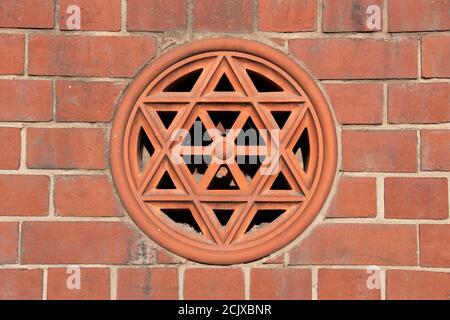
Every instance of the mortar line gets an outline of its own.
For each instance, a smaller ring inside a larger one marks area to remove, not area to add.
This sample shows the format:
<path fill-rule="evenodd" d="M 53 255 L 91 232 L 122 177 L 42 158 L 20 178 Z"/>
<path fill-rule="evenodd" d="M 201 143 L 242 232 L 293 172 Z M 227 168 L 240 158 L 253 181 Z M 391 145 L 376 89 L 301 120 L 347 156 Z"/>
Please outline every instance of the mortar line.
<path fill-rule="evenodd" d="M 389 10 L 388 5 L 389 7 L 389 2 L 388 0 L 384 0 L 383 3 L 383 33 L 389 34 Z"/>
<path fill-rule="evenodd" d="M 417 248 L 416 252 L 417 256 L 417 265 L 420 266 L 420 226 L 419 222 L 417 222 L 416 227 L 416 244 Z"/>
<path fill-rule="evenodd" d="M 127 0 L 121 0 L 121 26 L 120 33 L 122 34 L 126 34 L 127 32 L 127 14 L 128 10 L 127 5 Z"/>
<path fill-rule="evenodd" d="M 47 300 L 48 298 L 48 269 L 46 268 L 44 268 L 42 272 L 43 272 L 42 285 L 42 300 Z"/>
<path fill-rule="evenodd" d="M 424 38 L 420 37 L 418 39 L 418 80 L 422 79 L 423 78 L 422 71 L 422 58 L 423 52 L 423 39 Z"/>
<path fill-rule="evenodd" d="M 380 295 L 381 300 L 386 300 L 387 284 L 387 278 L 386 276 L 387 270 L 383 268 L 380 271 L 380 282 L 381 286 Z"/>
<path fill-rule="evenodd" d="M 185 277 L 186 265 L 181 265 L 178 269 L 178 284 L 179 288 L 178 297 L 179 300 L 184 300 L 184 285 Z"/>
<path fill-rule="evenodd" d="M 20 172 L 21 173 L 27 169 L 26 166 L 26 153 L 27 143 L 26 145 L 27 134 L 26 129 L 21 124 L 20 131 L 21 142 L 20 145 L 21 149 L 20 150 L 20 162 L 19 167 L 17 172 L 19 173 Z"/>
<path fill-rule="evenodd" d="M 314 266 L 310 269 L 311 271 L 311 275 L 312 293 L 312 300 L 317 300 L 319 299 L 318 294 L 318 288 L 319 282 L 318 284 L 319 279 L 318 278 L 319 268 L 318 266 Z"/>
<path fill-rule="evenodd" d="M 377 200 L 377 214 L 376 219 L 381 221 L 385 219 L 385 205 L 384 201 L 385 197 L 384 182 L 384 177 L 376 177 Z"/>
<path fill-rule="evenodd" d="M 386 81 L 383 81 L 383 94 L 382 113 L 383 120 L 381 124 L 386 126 L 389 125 L 388 120 L 388 100 L 389 90 L 388 85 Z"/>
<path fill-rule="evenodd" d="M 24 34 L 24 78 L 28 78 L 29 76 L 28 67 L 29 69 L 29 33 L 25 33 L 27 34 Z"/>
<path fill-rule="evenodd" d="M 323 17 L 323 4 L 324 6 L 323 0 L 318 0 L 317 3 L 317 23 L 316 28 L 318 33 L 322 34 L 323 33 L 322 29 Z"/>
<path fill-rule="evenodd" d="M 117 296 L 118 276 L 118 270 L 117 266 L 111 266 L 110 269 L 110 300 L 117 300 Z"/>
<path fill-rule="evenodd" d="M 250 300 L 250 293 L 251 287 L 250 289 L 251 283 L 250 268 L 247 267 L 241 268 L 244 275 L 244 300 Z"/>

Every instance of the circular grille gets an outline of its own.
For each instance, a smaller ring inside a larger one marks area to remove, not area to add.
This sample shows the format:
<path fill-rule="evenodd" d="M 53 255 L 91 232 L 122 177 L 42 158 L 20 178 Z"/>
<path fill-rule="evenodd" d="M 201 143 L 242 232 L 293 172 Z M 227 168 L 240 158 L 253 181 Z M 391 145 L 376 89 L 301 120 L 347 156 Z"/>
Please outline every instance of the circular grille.
<path fill-rule="evenodd" d="M 111 139 L 111 158 L 114 181 L 123 202 L 132 218 L 146 234 L 162 246 L 188 259 L 208 264 L 232 264 L 252 261 L 266 256 L 283 247 L 300 235 L 318 213 L 328 194 L 335 175 L 337 152 L 336 134 L 333 119 L 324 97 L 314 82 L 301 67 L 280 52 L 252 41 L 232 39 L 216 39 L 199 41 L 171 51 L 154 62 L 131 84 L 115 116 Z"/>

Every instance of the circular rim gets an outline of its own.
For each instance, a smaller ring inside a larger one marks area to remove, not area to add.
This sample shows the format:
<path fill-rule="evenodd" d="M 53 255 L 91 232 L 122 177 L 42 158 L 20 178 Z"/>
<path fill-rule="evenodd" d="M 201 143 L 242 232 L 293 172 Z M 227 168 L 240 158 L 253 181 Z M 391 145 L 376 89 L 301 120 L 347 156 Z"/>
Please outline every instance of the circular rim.
<path fill-rule="evenodd" d="M 111 132 L 110 151 L 111 168 L 115 186 L 126 209 L 133 221 L 153 240 L 163 247 L 187 259 L 207 264 L 222 264 L 226 265 L 254 261 L 265 257 L 286 246 L 300 236 L 303 232 L 313 221 L 319 213 L 328 196 L 335 177 L 337 164 L 337 139 L 335 123 L 331 111 L 325 98 L 320 89 L 311 76 L 298 64 L 285 54 L 272 48 L 254 41 L 231 38 L 217 38 L 197 41 L 174 49 L 158 58 L 143 70 L 129 86 L 116 112 Z M 197 248 L 173 238 L 169 238 L 144 214 L 129 184 L 123 159 L 125 130 L 131 113 L 136 102 L 149 83 L 153 81 L 159 74 L 172 65 L 191 56 L 212 51 L 236 51 L 253 55 L 269 61 L 290 75 L 305 92 L 318 116 L 322 130 L 321 135 L 323 139 L 323 163 L 317 187 L 308 204 L 302 211 L 301 218 L 297 218 L 296 223 L 291 223 L 284 231 L 278 235 L 277 241 L 268 242 L 261 246 L 232 251 L 210 250 L 205 250 Z"/>

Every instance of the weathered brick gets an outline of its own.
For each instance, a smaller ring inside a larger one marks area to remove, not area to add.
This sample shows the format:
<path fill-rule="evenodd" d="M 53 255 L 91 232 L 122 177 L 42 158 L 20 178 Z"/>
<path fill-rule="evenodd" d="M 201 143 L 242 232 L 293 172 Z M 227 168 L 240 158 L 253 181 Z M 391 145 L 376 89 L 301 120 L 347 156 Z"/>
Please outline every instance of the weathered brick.
<path fill-rule="evenodd" d="M 24 74 L 24 48 L 25 44 L 23 35 L 5 34 L 0 34 L 0 74 Z"/>
<path fill-rule="evenodd" d="M 222 300 L 229 300 L 244 299 L 244 278 L 242 270 L 233 268 L 222 269 L 200 268 L 190 268 L 185 270 L 184 293 L 184 298 L 188 300 L 213 300 L 217 299 Z"/>
<path fill-rule="evenodd" d="M 54 24 L 54 0 L 6 0 L 0 2 L 0 27 L 21 28 L 53 28 Z"/>
<path fill-rule="evenodd" d="M 393 1 L 388 1 L 389 27 L 389 32 L 421 31 L 429 31 L 450 30 L 450 21 L 449 17 L 450 3 L 448 0 L 397 0 Z"/>
<path fill-rule="evenodd" d="M 405 172 L 416 172 L 417 168 L 417 136 L 415 131 L 384 131 L 378 130 L 362 131 L 348 130 L 342 132 L 342 159 L 342 170 L 346 171 Z"/>
<path fill-rule="evenodd" d="M 383 94 L 383 88 L 382 84 L 374 83 L 359 83 L 357 84 L 326 84 L 325 87 L 326 91 L 329 95 L 334 112 L 335 111 L 337 119 L 341 124 L 382 124 L 382 118 Z"/>
<path fill-rule="evenodd" d="M 56 81 L 56 120 L 61 121 L 103 122 L 107 122 L 111 121 L 115 107 L 125 86 L 124 82 L 84 81 L 72 81 Z"/>
<path fill-rule="evenodd" d="M 449 217 L 448 204 L 448 182 L 446 178 L 385 178 L 385 217 L 393 219 L 445 219 Z"/>
<path fill-rule="evenodd" d="M 72 268 L 51 268 L 48 270 L 47 287 L 47 298 L 50 300 L 106 300 L 110 298 L 110 270 L 106 268 L 80 268 L 78 273 Z M 77 275 L 80 275 L 79 282 L 79 288 L 75 287 L 72 278 Z"/>
<path fill-rule="evenodd" d="M 187 22 L 187 5 L 186 0 L 168 0 L 164 1 L 152 0 L 129 0 L 127 4 L 127 24 L 128 30 L 137 31 L 157 31 L 182 30 L 186 28 Z"/>
<path fill-rule="evenodd" d="M 21 262 L 27 264 L 123 264 L 132 263 L 139 260 L 142 250 L 139 246 L 142 241 L 140 234 L 128 225 L 118 222 L 24 222 L 22 226 L 22 233 Z"/>
<path fill-rule="evenodd" d="M 373 271 L 346 269 L 320 269 L 318 275 L 318 298 L 321 300 L 379 300 L 381 297 L 381 290 L 371 286 L 373 285 L 370 278 L 374 276 Z"/>
<path fill-rule="evenodd" d="M 327 217 L 356 217 L 360 218 L 375 217 L 377 212 L 377 203 L 376 180 L 375 178 L 370 178 L 342 177 L 341 176 L 336 194 L 333 199 L 327 212 Z"/>
<path fill-rule="evenodd" d="M 331 265 L 335 264 L 344 265 L 417 265 L 416 225 L 350 224 L 323 224 L 316 227 L 309 236 L 302 241 L 299 245 L 290 252 L 290 264 L 308 264 Z"/>
<path fill-rule="evenodd" d="M 106 176 L 60 176 L 56 178 L 55 189 L 55 207 L 57 215 L 66 216 L 118 216 L 122 215 L 120 205 L 113 192 L 113 188 L 112 184 Z"/>
<path fill-rule="evenodd" d="M 72 168 L 95 169 L 102 169 L 106 166 L 105 153 L 105 143 L 102 129 L 63 128 L 29 128 L 27 131 L 27 166 L 30 168 L 45 168 L 49 169 L 54 168 L 68 169 Z"/>
<path fill-rule="evenodd" d="M 269 269 L 255 268 L 251 270 L 250 277 L 250 299 L 261 300 L 276 300 L 280 299 L 287 300 L 308 300 L 312 299 L 312 294 L 311 271 L 308 269 Z"/>
<path fill-rule="evenodd" d="M 174 268 L 125 268 L 118 270 L 118 274 L 117 295 L 118 299 L 125 300 L 174 300 L 178 299 L 178 270 Z"/>
<path fill-rule="evenodd" d="M 450 289 L 450 273 L 438 272 L 417 271 L 399 270 L 389 270 L 386 275 L 387 289 L 386 298 L 390 300 L 448 300 Z"/>
<path fill-rule="evenodd" d="M 388 88 L 388 119 L 389 123 L 416 123 L 421 124 L 450 122 L 450 83 L 404 83 L 402 84 L 390 84 Z"/>
<path fill-rule="evenodd" d="M 448 250 L 448 245 L 450 242 L 450 225 L 421 225 L 419 229 L 420 253 L 420 265 L 427 267 L 441 267 L 446 268 L 450 267 L 450 250 Z"/>
<path fill-rule="evenodd" d="M 60 17 L 59 24 L 61 30 L 70 30 L 67 25 L 67 21 L 72 17 L 73 13 L 72 11 L 68 10 L 70 6 L 75 5 L 79 7 L 81 11 L 80 22 L 80 30 L 105 31 L 119 31 L 121 28 L 121 0 L 61 0 L 60 5 Z"/>
<path fill-rule="evenodd" d="M 0 169 L 18 169 L 20 164 L 21 140 L 20 134 L 21 130 L 20 128 L 0 128 L 0 151 L 1 149 L 0 158 Z"/>
<path fill-rule="evenodd" d="M 194 31 L 201 31 L 232 32 L 248 32 L 253 30 L 253 0 L 247 0 L 235 1 L 233 0 L 194 0 Z"/>
<path fill-rule="evenodd" d="M 29 72 L 33 75 L 89 76 L 112 77 L 131 77 L 147 62 L 155 55 L 156 43 L 153 38 L 141 36 L 87 36 L 33 35 L 30 40 L 29 65 Z"/>
<path fill-rule="evenodd" d="M 422 130 L 421 133 L 421 169 L 427 171 L 450 171 L 450 130 Z"/>
<path fill-rule="evenodd" d="M 0 263 L 3 264 L 16 263 L 18 258 L 18 253 L 19 231 L 19 223 L 15 222 L 0 222 Z M 0 288 L 2 284 L 0 280 Z M 0 289 L 0 297 L 2 293 Z"/>
<path fill-rule="evenodd" d="M 42 299 L 42 282 L 43 272 L 39 269 L 4 269 L 0 271 L 0 300 L 37 300 Z"/>
<path fill-rule="evenodd" d="M 258 0 L 258 30 L 273 32 L 288 32 L 311 31 L 316 30 L 317 0 Z"/>
<path fill-rule="evenodd" d="M 157 248 L 156 251 L 156 262 L 159 264 L 177 264 L 182 262 L 180 259 L 171 254 L 160 248 Z"/>
<path fill-rule="evenodd" d="M 374 5 L 380 7 L 380 16 L 383 17 L 383 0 L 325 0 L 323 3 L 323 13 L 322 30 L 326 32 L 341 32 L 356 31 L 360 32 L 373 31 L 379 31 L 382 29 L 383 21 L 381 21 L 380 28 L 375 30 L 369 29 L 367 24 L 369 17 L 371 17 L 373 13 L 367 13 L 368 7 Z"/>
<path fill-rule="evenodd" d="M 53 101 L 52 94 L 52 88 L 51 81 L 43 80 L 0 80 L 0 121 L 50 121 L 52 118 L 52 105 Z"/>
<path fill-rule="evenodd" d="M 49 181 L 49 177 L 45 176 L 29 175 L 0 175 L 0 216 L 43 216 L 48 215 Z"/>
<path fill-rule="evenodd" d="M 449 61 L 450 53 L 450 36 L 424 36 L 422 45 L 423 47 L 422 52 L 422 73 L 423 77 L 430 78 L 446 78 L 450 77 L 450 65 Z"/>
<path fill-rule="evenodd" d="M 418 73 L 417 61 L 418 49 L 417 50 L 418 42 L 416 38 L 410 37 L 411 38 L 386 40 L 376 39 L 342 38 L 315 38 L 295 39 L 289 40 L 289 49 L 295 56 L 309 67 L 313 75 L 321 79 L 379 79 L 412 78 L 416 78 Z"/>

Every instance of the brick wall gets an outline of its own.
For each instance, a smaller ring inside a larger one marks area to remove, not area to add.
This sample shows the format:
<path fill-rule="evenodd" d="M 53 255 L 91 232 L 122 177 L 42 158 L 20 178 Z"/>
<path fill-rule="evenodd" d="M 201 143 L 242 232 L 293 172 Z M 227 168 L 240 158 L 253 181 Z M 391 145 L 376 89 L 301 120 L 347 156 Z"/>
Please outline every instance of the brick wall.
<path fill-rule="evenodd" d="M 258 0 L 5 0 L 0 2 L 0 299 L 51 299 L 66 298 L 89 299 L 233 298 L 240 299 L 331 299 L 336 298 L 367 299 L 430 298 L 447 299 L 450 295 L 450 228 L 449 203 L 450 147 L 450 0 Z M 339 173 L 327 205 L 313 225 L 293 244 L 262 261 L 230 267 L 212 267 L 189 262 L 158 247 L 133 224 L 123 208 L 112 183 L 108 157 L 109 132 L 114 111 L 125 88 L 142 68 L 163 52 L 185 42 L 216 36 L 231 36 L 257 40 L 293 56 L 315 77 L 329 100 L 335 115 L 340 136 Z M 77 4 L 81 9 L 81 30 L 67 30 L 67 7 Z M 367 8 L 373 4 L 380 8 L 381 30 L 369 29 Z M 66 285 L 74 267 L 80 267 L 81 289 L 70 290 Z M 380 283 L 371 288 L 366 284 L 370 277 L 379 275 Z"/>

